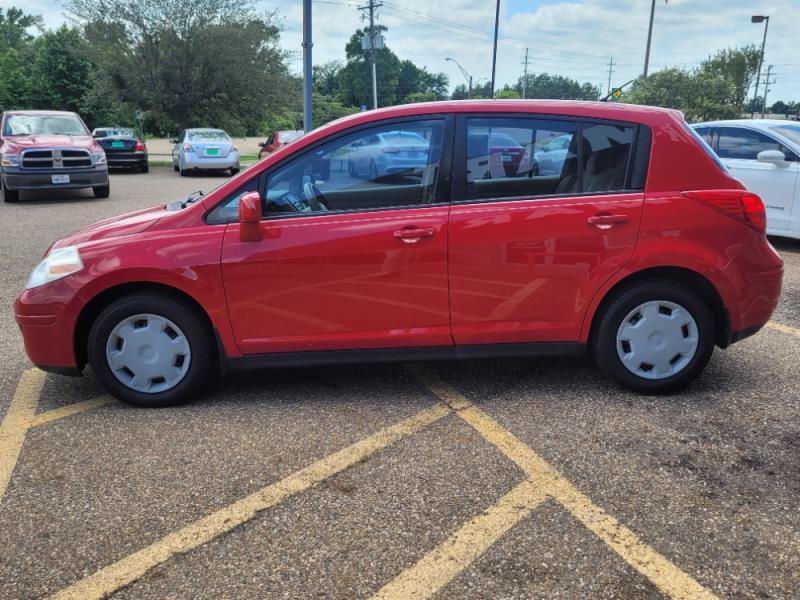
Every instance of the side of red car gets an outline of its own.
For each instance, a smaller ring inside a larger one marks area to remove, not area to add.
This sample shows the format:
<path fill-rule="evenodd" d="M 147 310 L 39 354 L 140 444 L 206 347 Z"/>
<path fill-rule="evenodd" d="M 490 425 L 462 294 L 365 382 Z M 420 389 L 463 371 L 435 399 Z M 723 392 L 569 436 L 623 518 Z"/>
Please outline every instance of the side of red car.
<path fill-rule="evenodd" d="M 400 106 L 356 115 L 324 126 L 203 196 L 107 220 L 55 242 L 15 304 L 30 360 L 44 369 L 78 374 L 88 361 L 103 384 L 118 398 L 139 405 L 158 406 L 192 399 L 213 372 L 240 368 L 362 361 L 582 353 L 591 350 L 602 370 L 624 385 L 644 393 L 668 393 L 688 384 L 704 367 L 716 346 L 723 348 L 763 327 L 778 303 L 783 263 L 766 239 L 763 203 L 730 175 L 675 111 L 613 104 L 557 101 L 466 101 Z M 495 169 L 491 136 L 513 139 L 529 157 L 556 135 L 572 140 L 559 174 L 540 175 L 534 165 Z M 392 172 L 368 179 L 347 169 L 348 155 L 384 132 L 409 132 L 415 148 L 392 147 Z M 420 136 L 429 144 L 424 158 L 418 149 Z"/>

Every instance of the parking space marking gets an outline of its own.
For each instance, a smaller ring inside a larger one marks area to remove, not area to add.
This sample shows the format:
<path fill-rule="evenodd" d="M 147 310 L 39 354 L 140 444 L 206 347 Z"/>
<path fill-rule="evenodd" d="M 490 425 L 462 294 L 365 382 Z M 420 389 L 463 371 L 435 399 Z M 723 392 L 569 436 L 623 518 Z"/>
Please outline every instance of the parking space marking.
<path fill-rule="evenodd" d="M 106 405 L 115 402 L 112 397 L 106 395 L 50 410 L 33 416 L 29 421 L 29 428 L 37 426 Z"/>
<path fill-rule="evenodd" d="M 461 527 L 446 540 L 411 567 L 401 573 L 373 596 L 370 600 L 420 600 L 430 598 L 476 560 L 502 536 L 530 514 L 534 509 L 546 499 L 546 495 L 538 485 L 526 480 L 516 486 L 493 505 Z"/>
<path fill-rule="evenodd" d="M 769 321 L 766 325 L 766 327 L 789 334 L 800 337 L 800 329 L 789 326 L 773 321 Z"/>
<path fill-rule="evenodd" d="M 563 506 L 579 521 L 592 531 L 632 567 L 647 578 L 662 592 L 672 598 L 684 600 L 712 600 L 716 596 L 662 555 L 646 544 L 637 535 L 599 507 L 570 483 L 562 474 L 496 421 L 475 406 L 430 370 L 415 366 L 411 370 L 425 386 L 455 410 L 457 414 L 524 471 L 531 482 L 538 486 L 544 494 L 553 498 Z"/>
<path fill-rule="evenodd" d="M 109 565 L 50 596 L 54 600 L 83 600 L 104 598 L 142 577 L 147 571 L 177 555 L 187 552 L 204 544 L 256 517 L 259 512 L 274 506 L 294 495 L 305 491 L 336 474 L 366 460 L 372 455 L 394 443 L 417 432 L 451 413 L 451 409 L 445 404 L 437 404 L 395 424 L 383 429 L 292 474 L 167 535 L 154 543 Z"/>
<path fill-rule="evenodd" d="M 45 372 L 35 368 L 26 370 L 21 378 L 4 419 L 0 424 L 0 500 L 3 497 L 20 454 L 21 450 L 30 421 L 35 413 L 45 378 Z"/>

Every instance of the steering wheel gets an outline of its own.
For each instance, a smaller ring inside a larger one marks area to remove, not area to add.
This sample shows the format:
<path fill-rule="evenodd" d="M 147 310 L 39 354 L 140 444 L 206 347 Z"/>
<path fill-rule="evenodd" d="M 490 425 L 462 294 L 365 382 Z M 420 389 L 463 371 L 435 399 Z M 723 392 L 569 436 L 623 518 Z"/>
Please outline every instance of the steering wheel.
<path fill-rule="evenodd" d="M 327 211 L 329 208 L 322 193 L 316 185 L 311 182 L 309 182 L 303 185 L 303 193 L 306 201 L 313 211 Z"/>

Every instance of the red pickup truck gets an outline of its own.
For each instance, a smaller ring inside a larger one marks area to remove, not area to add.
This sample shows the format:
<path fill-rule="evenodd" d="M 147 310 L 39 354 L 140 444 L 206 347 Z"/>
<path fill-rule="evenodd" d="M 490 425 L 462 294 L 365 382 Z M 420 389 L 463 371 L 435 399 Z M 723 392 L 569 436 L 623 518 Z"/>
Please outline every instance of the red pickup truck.
<path fill-rule="evenodd" d="M 0 184 L 5 202 L 15 202 L 19 200 L 21 190 L 92 188 L 96 198 L 106 198 L 110 193 L 107 160 L 104 150 L 92 137 L 84 123 L 76 113 L 59 111 L 7 111 L 0 118 Z"/>

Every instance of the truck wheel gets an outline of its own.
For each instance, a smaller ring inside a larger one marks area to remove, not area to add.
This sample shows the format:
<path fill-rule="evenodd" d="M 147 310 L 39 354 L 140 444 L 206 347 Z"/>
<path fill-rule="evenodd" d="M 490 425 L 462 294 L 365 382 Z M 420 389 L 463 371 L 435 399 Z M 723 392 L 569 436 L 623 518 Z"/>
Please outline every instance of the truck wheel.
<path fill-rule="evenodd" d="M 95 374 L 106 389 L 121 401 L 140 407 L 163 407 L 184 403 L 193 399 L 201 393 L 211 371 L 213 347 L 210 332 L 194 308 L 180 300 L 153 293 L 135 293 L 112 302 L 97 318 L 89 332 L 87 348 L 89 361 Z"/>
<path fill-rule="evenodd" d="M 110 184 L 105 184 L 107 185 L 101 186 L 92 187 L 95 198 L 105 198 L 109 197 L 110 193 Z"/>
<path fill-rule="evenodd" d="M 0 177 L 0 187 L 2 190 L 4 202 L 8 203 L 12 203 L 19 202 L 19 196 L 20 194 L 18 190 L 9 190 L 2 181 Z"/>
<path fill-rule="evenodd" d="M 619 292 L 611 301 L 600 316 L 592 337 L 592 350 L 598 366 L 610 377 L 633 391 L 646 394 L 666 394 L 680 390 L 697 377 L 707 364 L 713 352 L 715 341 L 714 319 L 710 308 L 704 300 L 679 282 L 667 280 L 652 280 L 640 283 Z"/>

